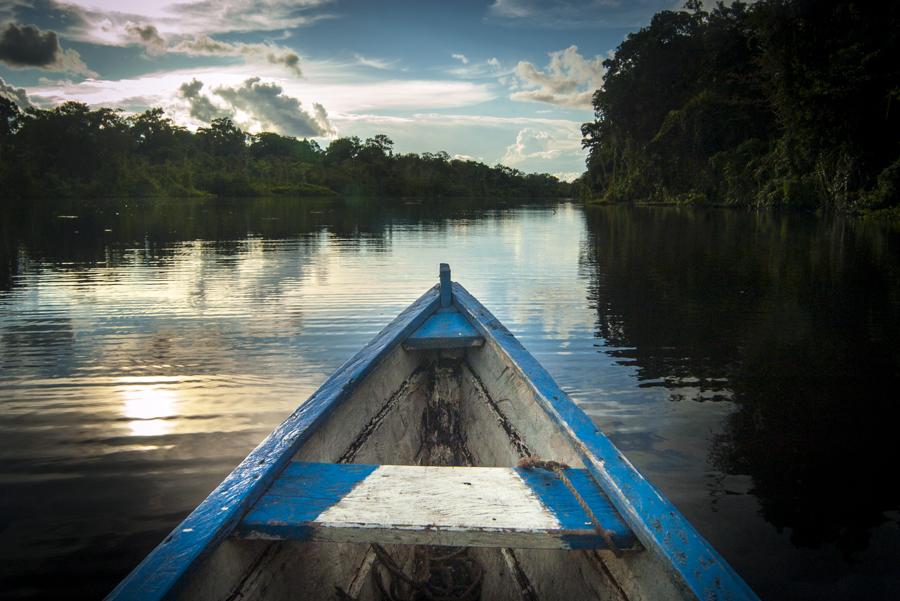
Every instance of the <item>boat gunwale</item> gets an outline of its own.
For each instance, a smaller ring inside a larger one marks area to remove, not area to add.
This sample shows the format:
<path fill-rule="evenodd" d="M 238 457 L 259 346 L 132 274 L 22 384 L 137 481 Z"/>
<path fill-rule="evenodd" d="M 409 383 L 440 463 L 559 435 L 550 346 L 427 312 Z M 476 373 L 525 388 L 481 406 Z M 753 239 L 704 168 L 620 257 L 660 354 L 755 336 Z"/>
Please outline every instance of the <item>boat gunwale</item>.
<path fill-rule="evenodd" d="M 355 389 L 383 358 L 420 326 L 440 306 L 440 285 L 436 284 L 404 310 L 360 350 L 333 372 L 319 388 L 257 446 L 204 500 L 107 595 L 106 601 L 129 599 L 154 600 L 170 598 L 185 584 L 187 577 L 236 527 L 245 513 L 265 492 L 308 438 Z"/>
<path fill-rule="evenodd" d="M 499 320 L 459 283 L 452 282 L 452 302 L 485 338 L 486 342 L 493 341 L 531 389 L 539 405 L 569 439 L 588 470 L 596 480 L 647 551 L 659 556 L 678 582 L 690 590 L 699 599 L 725 599 L 758 600 L 757 596 L 747 584 L 668 499 L 657 490 L 628 460 L 590 418 L 559 386 L 546 370 Z"/>

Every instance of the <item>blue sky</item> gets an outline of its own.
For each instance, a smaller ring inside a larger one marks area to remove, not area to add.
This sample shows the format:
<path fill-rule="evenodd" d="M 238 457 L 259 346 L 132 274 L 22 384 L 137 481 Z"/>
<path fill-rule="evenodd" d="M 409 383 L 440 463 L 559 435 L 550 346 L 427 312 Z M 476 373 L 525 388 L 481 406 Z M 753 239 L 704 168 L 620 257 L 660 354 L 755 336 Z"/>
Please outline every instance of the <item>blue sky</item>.
<path fill-rule="evenodd" d="M 590 94 L 602 84 L 602 62 L 629 32 L 646 25 L 655 12 L 681 6 L 669 0 L 518 0 L 422 2 L 392 2 L 353 0 L 171 0 L 134 2 L 126 0 L 1 0 L 0 13 L 0 92 L 24 104 L 50 106 L 68 99 L 134 112 L 161 105 L 174 120 L 193 129 L 218 116 L 229 116 L 248 131 L 266 130 L 316 139 L 324 145 L 335 136 L 388 134 L 399 152 L 445 152 L 494 164 L 501 163 L 529 172 L 550 172 L 569 179 L 584 170 L 579 125 L 592 117 Z"/>

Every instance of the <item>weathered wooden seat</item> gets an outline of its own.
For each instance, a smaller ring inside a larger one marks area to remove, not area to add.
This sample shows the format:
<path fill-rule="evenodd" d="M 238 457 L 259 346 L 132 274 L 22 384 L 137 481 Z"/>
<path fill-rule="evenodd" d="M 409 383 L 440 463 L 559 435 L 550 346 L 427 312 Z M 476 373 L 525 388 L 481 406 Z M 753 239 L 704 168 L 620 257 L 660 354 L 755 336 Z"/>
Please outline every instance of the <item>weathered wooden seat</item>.
<path fill-rule="evenodd" d="M 234 535 L 242 538 L 307 540 L 341 542 L 418 544 L 460 546 L 573 549 L 608 548 L 611 543 L 620 550 L 635 547 L 637 540 L 584 469 L 565 469 L 565 483 L 556 473 L 542 469 L 341 464 L 292 462 L 240 523 Z M 605 531 L 602 535 L 595 523 Z"/>

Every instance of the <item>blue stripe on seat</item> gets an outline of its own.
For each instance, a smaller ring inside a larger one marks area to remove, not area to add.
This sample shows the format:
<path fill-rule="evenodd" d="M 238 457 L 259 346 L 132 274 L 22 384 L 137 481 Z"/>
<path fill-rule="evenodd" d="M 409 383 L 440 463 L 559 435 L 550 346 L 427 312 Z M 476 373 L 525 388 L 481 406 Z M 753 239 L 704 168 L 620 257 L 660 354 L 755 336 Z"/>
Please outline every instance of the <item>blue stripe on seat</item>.
<path fill-rule="evenodd" d="M 359 529 L 353 542 L 417 544 L 450 544 L 431 542 L 438 531 L 453 532 L 452 537 L 460 544 L 491 547 L 598 549 L 609 548 L 606 539 L 596 531 L 594 523 L 572 491 L 555 473 L 543 469 L 493 468 L 486 469 L 514 471 L 531 490 L 545 511 L 555 517 L 560 526 L 537 530 L 527 520 L 518 527 L 497 529 L 492 513 L 498 510 L 487 503 L 478 504 L 479 495 L 469 496 L 477 515 L 483 517 L 483 523 L 473 523 L 467 528 L 441 523 L 405 522 L 410 516 L 402 509 L 399 515 L 386 517 L 378 524 L 368 523 L 365 506 L 357 517 L 345 523 L 316 523 L 316 519 L 340 501 L 380 466 L 373 465 L 292 462 L 233 532 L 237 537 L 285 540 L 344 540 L 338 530 Z M 619 549 L 631 549 L 637 546 L 636 538 L 617 514 L 606 497 L 597 487 L 585 469 L 566 469 L 565 475 L 577 493 Z M 457 474 L 471 468 L 459 467 L 432 467 L 428 477 L 440 479 L 451 471 Z M 406 466 L 410 470 L 421 470 L 422 466 Z M 396 470 L 403 470 L 404 466 L 390 466 Z M 447 498 L 446 503 L 454 504 L 454 498 Z M 375 493 L 372 502 L 379 503 Z"/>
<path fill-rule="evenodd" d="M 302 540 L 309 538 L 311 523 L 326 510 L 337 503 L 375 470 L 378 465 L 314 463 L 292 462 L 282 473 L 262 498 L 244 518 L 236 530 L 237 535 L 245 537 L 276 538 Z"/>
<path fill-rule="evenodd" d="M 595 532 L 594 522 L 567 486 L 554 472 L 543 469 L 530 469 L 516 468 L 517 473 L 532 489 L 541 501 L 558 519 L 563 529 L 573 533 L 563 536 L 572 549 L 599 549 L 608 547 L 604 538 Z M 598 522 L 608 533 L 611 539 L 618 549 L 630 549 L 637 546 L 637 539 L 615 510 L 606 496 L 595 484 L 587 470 L 570 468 L 565 470 L 565 475 Z"/>

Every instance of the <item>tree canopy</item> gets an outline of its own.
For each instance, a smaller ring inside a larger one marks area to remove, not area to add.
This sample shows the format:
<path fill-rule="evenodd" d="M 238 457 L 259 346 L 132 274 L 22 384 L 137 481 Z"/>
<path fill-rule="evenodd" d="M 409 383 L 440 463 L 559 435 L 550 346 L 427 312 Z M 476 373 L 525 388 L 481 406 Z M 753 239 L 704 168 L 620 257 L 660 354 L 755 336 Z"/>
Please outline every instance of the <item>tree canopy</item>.
<path fill-rule="evenodd" d="M 70 101 L 51 109 L 30 108 L 23 111 L 11 100 L 0 97 L 0 197 L 13 198 L 92 196 L 114 197 L 222 195 L 226 196 L 292 195 L 297 196 L 347 195 L 407 197 L 487 197 L 528 198 L 568 196 L 571 187 L 548 174 L 526 174 L 502 165 L 491 167 L 479 162 L 452 159 L 446 152 L 394 154 L 392 140 L 383 133 L 362 141 L 356 137 L 333 139 L 324 150 L 315 140 L 298 139 L 269 132 L 252 134 L 241 130 L 230 118 L 219 118 L 193 132 L 175 124 L 159 107 L 132 116 L 109 108 L 94 108 Z"/>
<path fill-rule="evenodd" d="M 886 207 L 900 203 L 900 67 L 897 63 L 900 4 L 851 2 L 844 0 L 761 0 L 751 5 L 739 2 L 726 6 L 720 2 L 708 12 L 695 0 L 682 10 L 656 13 L 649 26 L 629 35 L 606 64 L 605 86 L 592 97 L 596 120 L 583 125 L 584 146 L 588 149 L 587 170 L 580 183 L 594 196 L 610 202 L 672 201 L 754 206 L 796 206 L 853 209 Z"/>

